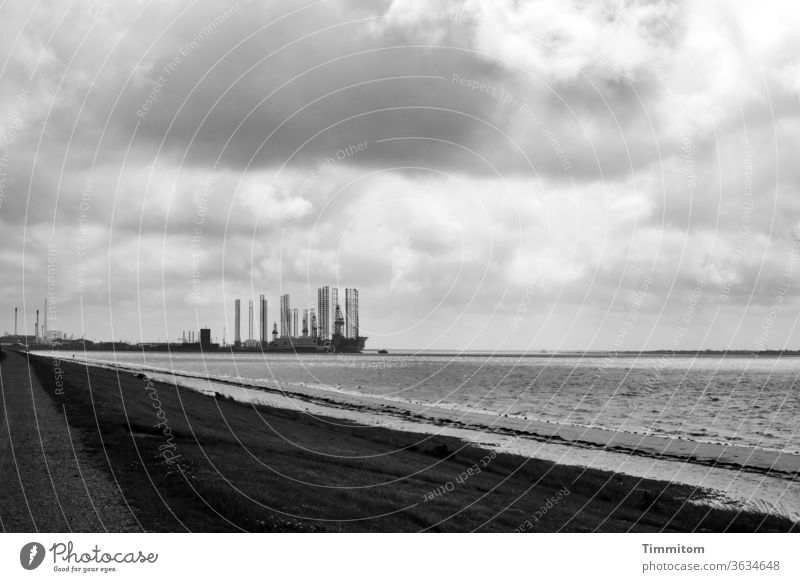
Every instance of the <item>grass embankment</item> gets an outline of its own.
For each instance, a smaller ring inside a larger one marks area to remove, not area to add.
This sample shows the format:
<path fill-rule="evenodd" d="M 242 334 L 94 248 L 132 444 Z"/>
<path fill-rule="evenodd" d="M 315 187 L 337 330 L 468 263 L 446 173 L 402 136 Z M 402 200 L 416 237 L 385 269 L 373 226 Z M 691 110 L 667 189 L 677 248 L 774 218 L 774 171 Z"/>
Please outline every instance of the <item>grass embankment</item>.
<path fill-rule="evenodd" d="M 418 435 L 312 417 L 299 412 L 247 405 L 136 377 L 131 374 L 61 362 L 63 393 L 57 394 L 52 363 L 32 356 L 32 365 L 48 393 L 64 406 L 70 424 L 79 427 L 105 469 L 112 472 L 145 529 L 156 531 L 510 531 L 521 529 L 531 531 L 791 531 L 795 524 L 779 517 L 717 509 L 685 502 L 702 494 L 694 488 L 500 454 L 486 461 L 488 452 L 454 439 Z"/>

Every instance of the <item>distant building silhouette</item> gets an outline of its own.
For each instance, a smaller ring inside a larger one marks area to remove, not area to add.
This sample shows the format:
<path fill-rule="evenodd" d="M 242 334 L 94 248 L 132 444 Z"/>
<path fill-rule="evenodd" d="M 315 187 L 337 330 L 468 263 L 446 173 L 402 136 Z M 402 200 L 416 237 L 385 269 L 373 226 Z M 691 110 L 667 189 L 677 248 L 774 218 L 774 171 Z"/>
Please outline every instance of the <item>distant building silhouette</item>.
<path fill-rule="evenodd" d="M 261 294 L 259 301 L 259 311 L 260 309 L 259 318 L 259 339 L 262 344 L 268 343 L 269 339 L 268 334 L 268 303 L 263 294 Z"/>
<path fill-rule="evenodd" d="M 318 336 L 318 323 L 316 314 L 314 309 L 312 307 L 310 310 L 310 317 L 311 335 L 315 340 Z"/>
<path fill-rule="evenodd" d="M 338 287 L 331 287 L 331 302 L 330 307 L 331 311 L 330 315 L 331 319 L 331 327 L 332 329 L 328 332 L 335 336 L 335 323 L 337 310 L 340 310 L 340 306 L 338 298 Z"/>
<path fill-rule="evenodd" d="M 212 345 L 211 338 L 211 330 L 208 328 L 200 328 L 200 345 L 202 349 L 210 349 Z"/>
<path fill-rule="evenodd" d="M 241 303 L 240 299 L 235 299 L 234 316 L 234 324 L 235 328 L 234 341 L 234 345 L 237 346 L 241 345 Z"/>
<path fill-rule="evenodd" d="M 318 337 L 325 340 L 330 338 L 330 290 L 327 285 L 318 289 L 317 307 L 319 316 L 318 321 Z"/>
<path fill-rule="evenodd" d="M 283 337 L 287 337 L 291 335 L 291 319 L 290 296 L 288 293 L 280 296 L 280 335 Z"/>
<path fill-rule="evenodd" d="M 248 326 L 248 340 L 251 341 L 254 339 L 254 309 L 253 300 L 249 300 Z"/>
<path fill-rule="evenodd" d="M 347 338 L 357 338 L 359 334 L 359 297 L 358 290 L 354 288 L 346 288 L 345 293 L 345 313 L 346 329 L 345 334 Z"/>

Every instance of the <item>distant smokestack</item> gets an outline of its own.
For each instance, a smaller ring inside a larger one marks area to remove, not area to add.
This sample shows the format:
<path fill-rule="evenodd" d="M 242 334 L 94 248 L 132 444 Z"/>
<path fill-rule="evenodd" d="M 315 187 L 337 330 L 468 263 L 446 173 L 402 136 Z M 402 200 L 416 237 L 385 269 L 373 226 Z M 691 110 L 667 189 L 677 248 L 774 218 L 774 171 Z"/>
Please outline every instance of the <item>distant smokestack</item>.
<path fill-rule="evenodd" d="M 38 341 L 39 335 L 39 311 L 37 308 L 36 313 L 35 334 L 35 340 Z"/>
<path fill-rule="evenodd" d="M 19 308 L 15 307 L 14 312 L 14 323 L 15 321 L 14 330 L 14 335 L 17 336 L 18 334 L 18 324 L 17 326 L 18 320 L 18 309 Z"/>

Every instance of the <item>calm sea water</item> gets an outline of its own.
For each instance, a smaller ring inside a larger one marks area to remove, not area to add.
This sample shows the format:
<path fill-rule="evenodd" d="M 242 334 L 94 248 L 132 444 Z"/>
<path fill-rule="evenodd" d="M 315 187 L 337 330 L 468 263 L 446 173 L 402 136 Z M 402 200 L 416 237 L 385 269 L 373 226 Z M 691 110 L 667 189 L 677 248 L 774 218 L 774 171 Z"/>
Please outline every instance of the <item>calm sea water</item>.
<path fill-rule="evenodd" d="M 428 355 L 367 355 L 339 356 L 333 355 L 191 354 L 90 352 L 87 359 L 221 377 L 239 377 L 329 387 L 452 408 L 459 408 L 622 431 L 681 437 L 698 441 L 744 445 L 795 453 L 800 452 L 800 358 L 694 357 L 665 356 L 649 357 L 512 357 Z"/>

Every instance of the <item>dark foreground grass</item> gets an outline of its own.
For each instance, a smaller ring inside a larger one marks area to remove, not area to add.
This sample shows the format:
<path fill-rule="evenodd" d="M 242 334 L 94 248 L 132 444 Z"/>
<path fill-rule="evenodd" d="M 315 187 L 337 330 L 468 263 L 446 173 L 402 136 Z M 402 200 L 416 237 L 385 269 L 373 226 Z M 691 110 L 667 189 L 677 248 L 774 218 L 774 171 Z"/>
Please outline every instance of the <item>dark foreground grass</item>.
<path fill-rule="evenodd" d="M 51 362 L 31 356 L 31 364 L 48 393 L 63 406 L 70 425 L 77 428 L 100 466 L 111 473 L 145 529 L 155 531 L 512 531 L 518 528 L 527 531 L 792 531 L 794 523 L 781 517 L 713 508 L 696 503 L 705 493 L 690 487 L 488 452 L 454 439 L 406 433 L 310 416 L 302 412 L 247 405 L 121 372 L 61 362 L 64 392 L 57 395 Z"/>

